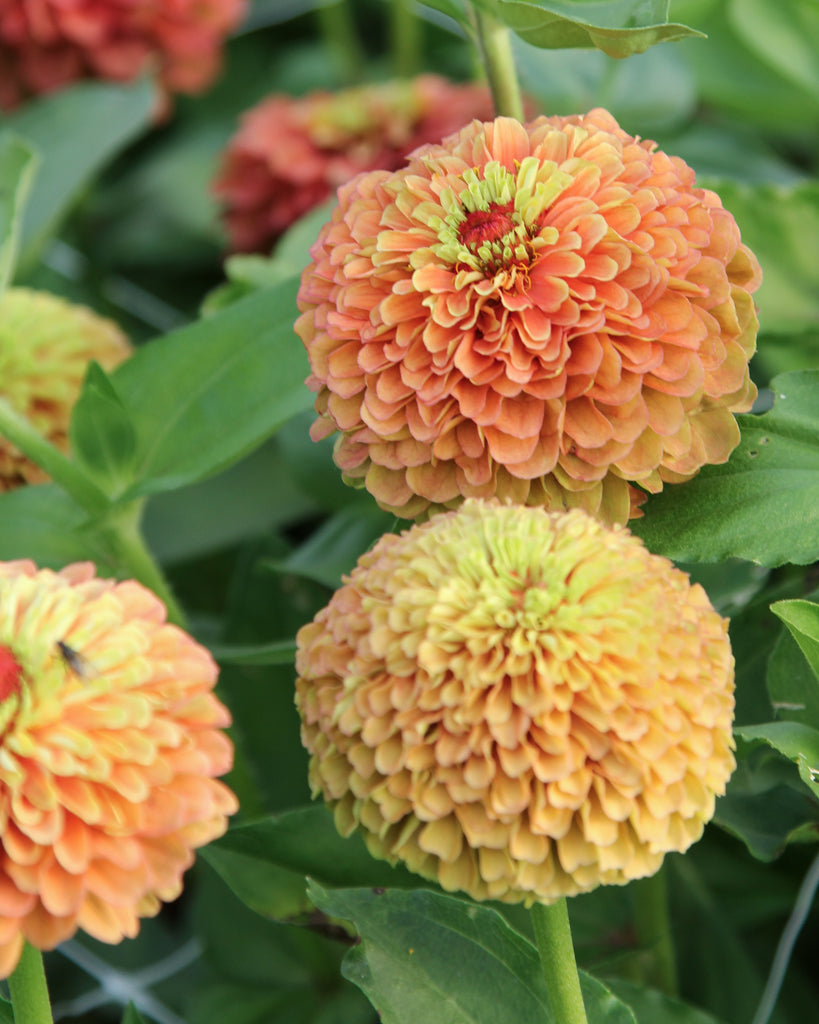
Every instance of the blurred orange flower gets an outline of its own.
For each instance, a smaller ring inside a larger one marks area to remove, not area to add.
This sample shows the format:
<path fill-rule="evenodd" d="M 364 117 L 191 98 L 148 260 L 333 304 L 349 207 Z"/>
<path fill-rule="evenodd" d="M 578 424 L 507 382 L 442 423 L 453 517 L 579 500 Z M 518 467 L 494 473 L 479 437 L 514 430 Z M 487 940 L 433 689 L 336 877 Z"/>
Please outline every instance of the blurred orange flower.
<path fill-rule="evenodd" d="M 280 94 L 267 99 L 243 115 L 241 127 L 228 146 L 213 189 L 225 206 L 224 218 L 233 251 L 265 251 L 288 226 L 361 171 L 377 168 L 392 169 L 402 166 L 408 153 L 422 144 L 438 140 L 472 120 L 492 117 L 494 107 L 487 87 L 452 83 L 436 75 L 424 75 L 410 81 L 394 81 L 333 92 L 315 92 L 299 99 Z"/>
<path fill-rule="evenodd" d="M 230 790 L 216 779 L 232 766 L 232 745 L 221 729 L 231 722 L 227 711 L 212 693 L 218 671 L 208 652 L 179 629 L 165 623 L 165 606 L 138 582 L 96 579 L 91 564 L 75 564 L 55 573 L 26 562 L 0 563 L 0 718 L 2 757 L 0 764 L 0 976 L 6 977 L 16 965 L 25 939 L 39 949 L 51 949 L 81 929 L 101 941 L 115 943 L 138 932 L 140 917 L 151 916 L 182 890 L 182 875 L 194 860 L 194 850 L 222 834 L 238 803 Z"/>
<path fill-rule="evenodd" d="M 335 457 L 348 482 L 367 487 L 382 507 L 408 518 L 491 494 L 549 508 L 582 507 L 610 523 L 627 521 L 647 492 L 692 477 L 703 464 L 725 462 L 740 438 L 733 412 L 749 410 L 756 392 L 747 370 L 758 328 L 751 294 L 761 281 L 760 265 L 741 241 L 736 223 L 714 193 L 694 186 L 694 173 L 683 161 L 623 132 L 609 113 L 597 109 L 586 116 L 539 118 L 525 126 L 508 118 L 472 124 L 443 142 L 415 152 L 403 170 L 363 174 L 340 190 L 340 203 L 312 250 L 313 262 L 303 273 L 297 330 L 308 350 L 319 418 L 312 431 L 315 440 L 340 430 Z"/>
<path fill-rule="evenodd" d="M 0 298 L 0 396 L 63 452 L 68 449 L 68 429 L 73 406 L 78 397 L 89 362 L 94 359 L 105 369 L 111 369 L 130 355 L 130 346 L 125 335 L 113 321 L 101 317 L 85 307 L 72 304 L 57 296 L 22 288 L 8 288 Z M 42 470 L 23 456 L 6 439 L 0 438 L 0 493 L 27 483 L 41 482 L 47 478 Z"/>
<path fill-rule="evenodd" d="M 441 514 L 398 535 L 386 535 L 367 553 L 324 610 L 297 634 L 297 697 L 314 795 L 323 795 L 343 836 L 361 828 L 371 853 L 475 898 L 532 904 L 654 874 L 668 851 L 683 851 L 700 836 L 732 771 L 733 664 L 726 622 L 713 610 L 704 591 L 665 559 L 651 554 L 624 527 L 607 528 L 581 510 L 563 513 L 470 499 L 457 511 Z"/>
<path fill-rule="evenodd" d="M 167 92 L 197 93 L 210 83 L 219 69 L 221 45 L 225 36 L 237 25 L 245 9 L 246 0 L 129 0 L 123 3 L 110 0 L 4 0 L 0 12 L 0 108 L 11 109 L 29 96 L 55 91 L 78 79 L 95 78 L 129 82 L 147 71 L 156 70 Z"/>

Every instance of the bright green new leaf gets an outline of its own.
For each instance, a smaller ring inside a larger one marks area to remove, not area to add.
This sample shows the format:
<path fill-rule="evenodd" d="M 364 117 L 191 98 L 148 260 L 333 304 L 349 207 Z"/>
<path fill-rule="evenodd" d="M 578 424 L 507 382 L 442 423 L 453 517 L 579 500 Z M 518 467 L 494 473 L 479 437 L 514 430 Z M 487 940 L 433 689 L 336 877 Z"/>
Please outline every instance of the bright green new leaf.
<path fill-rule="evenodd" d="M 93 361 L 88 368 L 81 393 L 73 408 L 69 429 L 69 437 L 73 456 L 94 481 L 112 497 L 122 491 L 131 479 L 131 469 L 136 450 L 136 435 L 133 421 L 111 381 L 99 364 Z"/>
<path fill-rule="evenodd" d="M 6 132 L 0 134 L 0 296 L 12 279 L 16 261 L 22 220 L 26 203 L 39 161 L 36 151 L 25 141 L 13 134 Z"/>
<path fill-rule="evenodd" d="M 778 721 L 755 726 L 742 726 L 735 728 L 736 735 L 749 743 L 760 742 L 779 752 L 797 765 L 800 777 L 810 789 L 815 797 L 819 798 L 819 730 L 810 727 L 798 722 Z"/>
<path fill-rule="evenodd" d="M 105 164 L 137 137 L 150 123 L 156 100 L 155 88 L 149 80 L 144 80 L 128 86 L 94 83 L 82 83 L 29 103 L 7 118 L 7 125 L 18 134 L 34 144 L 41 157 L 41 164 L 24 217 L 21 244 L 21 266 L 30 269 L 44 243 L 77 197 Z"/>
<path fill-rule="evenodd" d="M 775 398 L 774 408 L 762 416 L 739 416 L 742 440 L 725 465 L 704 467 L 694 479 L 681 485 L 666 485 L 663 492 L 649 498 L 644 507 L 644 517 L 633 522 L 632 531 L 643 538 L 651 550 L 681 561 L 720 561 L 733 555 L 771 568 L 785 563 L 808 564 L 819 559 L 819 369 L 783 374 L 772 381 Z"/>
<path fill-rule="evenodd" d="M 400 866 L 393 868 L 383 861 L 371 858 L 360 835 L 355 834 L 344 840 L 335 828 L 332 816 L 323 805 L 316 804 L 269 817 L 255 823 L 233 827 L 223 836 L 207 847 L 201 854 L 221 873 L 226 867 L 210 857 L 210 851 L 231 851 L 316 878 L 325 884 L 340 886 L 365 885 L 415 887 L 430 884 Z M 227 873 L 223 877 L 232 885 Z"/>
<path fill-rule="evenodd" d="M 643 52 L 654 44 L 691 37 L 702 37 L 702 33 L 685 25 L 667 22 L 668 0 L 480 0 L 480 5 L 511 28 L 528 43 L 542 48 L 555 49 L 596 47 L 614 58 L 624 58 Z"/>
<path fill-rule="evenodd" d="M 137 447 L 133 469 L 134 484 L 126 498 L 173 489 L 217 473 L 254 449 L 288 419 L 313 405 L 313 394 L 303 385 L 309 369 L 304 349 L 293 330 L 298 280 L 291 280 L 240 301 L 217 314 L 144 345 L 112 374 L 112 381 L 136 427 Z"/>
<path fill-rule="evenodd" d="M 763 282 L 754 297 L 758 305 L 763 351 L 765 334 L 789 334 L 819 329 L 819 259 L 816 254 L 819 235 L 819 182 L 813 180 L 789 186 L 773 185 L 746 185 L 726 181 L 713 184 L 724 205 L 735 217 L 740 228 L 743 242 L 758 256 L 763 272 Z"/>

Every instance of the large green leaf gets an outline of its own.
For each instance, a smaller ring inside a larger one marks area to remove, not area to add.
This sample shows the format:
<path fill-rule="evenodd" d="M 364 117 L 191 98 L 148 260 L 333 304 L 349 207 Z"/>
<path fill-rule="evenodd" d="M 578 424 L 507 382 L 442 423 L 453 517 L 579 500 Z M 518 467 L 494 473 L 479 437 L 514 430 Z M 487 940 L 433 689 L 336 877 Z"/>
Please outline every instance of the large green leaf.
<path fill-rule="evenodd" d="M 70 562 L 89 560 L 103 566 L 107 556 L 96 532 L 86 527 L 87 514 L 57 487 L 51 484 L 25 487 L 0 494 L 0 560 L 30 558 L 42 567 L 60 568 Z"/>
<path fill-rule="evenodd" d="M 215 315 L 145 345 L 112 374 L 112 381 L 136 428 L 137 450 L 133 462 L 133 484 L 127 498 L 176 488 L 217 473 L 255 448 L 288 419 L 312 405 L 313 396 L 303 383 L 309 369 L 303 346 L 293 332 L 298 282 L 292 279 L 262 293 L 252 295 Z"/>
<path fill-rule="evenodd" d="M 120 492 L 128 484 L 136 448 L 136 436 L 133 422 L 106 372 L 93 360 L 88 369 L 81 393 L 72 410 L 69 432 L 72 453 L 94 482 L 110 495 Z"/>
<path fill-rule="evenodd" d="M 766 684 L 771 703 L 779 719 L 798 722 L 819 729 L 819 683 L 803 652 L 790 632 L 784 630 L 779 637 L 768 660 Z"/>
<path fill-rule="evenodd" d="M 685 25 L 667 22 L 668 0 L 480 0 L 480 5 L 492 13 L 530 44 L 547 49 L 581 48 L 597 48 L 614 58 L 624 58 L 644 51 L 656 43 L 703 35 Z"/>
<path fill-rule="evenodd" d="M 25 141 L 11 133 L 3 132 L 0 136 L 0 296 L 13 276 L 17 255 L 20 232 L 25 206 L 39 161 L 34 149 Z"/>
<path fill-rule="evenodd" d="M 736 218 L 744 241 L 759 258 L 763 273 L 763 282 L 754 297 L 759 306 L 760 328 L 763 338 L 759 348 L 764 348 L 764 334 L 791 334 L 819 328 L 819 263 L 816 240 L 819 236 L 819 181 L 804 181 L 791 186 L 771 185 L 746 185 L 733 182 L 713 183 L 725 206 Z"/>
<path fill-rule="evenodd" d="M 21 264 L 31 266 L 45 240 L 80 193 L 107 162 L 140 134 L 150 123 L 156 100 L 155 86 L 147 79 L 128 86 L 94 83 L 82 83 L 30 103 L 7 119 L 7 123 L 16 133 L 33 143 L 41 156 L 42 162 L 23 221 Z"/>
<path fill-rule="evenodd" d="M 335 829 L 332 816 L 323 805 L 316 804 L 269 817 L 258 822 L 234 827 L 204 850 L 202 855 L 238 891 L 240 883 L 231 883 L 232 868 L 220 856 L 222 851 L 228 851 L 272 865 L 311 876 L 326 884 L 338 886 L 362 885 L 415 887 L 430 884 L 401 867 L 390 867 L 386 862 L 373 859 L 367 851 L 362 838 L 357 833 L 344 840 Z"/>
<path fill-rule="evenodd" d="M 807 564 L 819 559 L 819 369 L 781 375 L 772 382 L 775 398 L 774 408 L 762 416 L 738 416 L 743 440 L 725 465 L 704 467 L 694 479 L 682 485 L 667 485 L 662 493 L 650 498 L 644 507 L 645 517 L 634 522 L 632 528 L 655 551 L 681 561 L 718 561 L 733 556 L 771 567 L 786 563 Z"/>
<path fill-rule="evenodd" d="M 547 1023 L 554 1022 L 537 951 L 493 909 L 452 897 L 423 890 L 408 892 L 377 889 L 325 890 L 312 881 L 307 892 L 317 907 L 329 915 L 353 921 L 363 941 L 345 956 L 343 975 L 364 990 L 385 1024 L 416 1024 L 420 1020 L 440 1024 L 496 1024 L 500 1020 Z M 634 1015 L 604 984 L 581 972 L 581 982 L 589 1024 L 637 1024 Z"/>
<path fill-rule="evenodd" d="M 772 604 L 771 609 L 785 624 L 793 636 L 813 670 L 819 685 L 819 604 L 805 600 L 784 600 Z"/>
<path fill-rule="evenodd" d="M 640 986 L 619 978 L 608 978 L 606 983 L 617 997 L 627 1004 L 634 1014 L 637 1024 L 720 1024 L 715 1018 L 696 1008 L 669 997 L 658 991 Z"/>

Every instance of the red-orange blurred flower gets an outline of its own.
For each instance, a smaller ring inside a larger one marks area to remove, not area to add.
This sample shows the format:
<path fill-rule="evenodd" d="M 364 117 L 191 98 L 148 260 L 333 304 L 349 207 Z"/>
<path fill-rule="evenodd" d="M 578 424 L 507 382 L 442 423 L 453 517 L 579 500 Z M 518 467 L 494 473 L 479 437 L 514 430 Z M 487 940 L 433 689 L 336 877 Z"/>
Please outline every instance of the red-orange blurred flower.
<path fill-rule="evenodd" d="M 232 249 L 239 251 L 264 251 L 288 226 L 360 172 L 375 168 L 394 169 L 403 165 L 407 154 L 422 144 L 437 141 L 474 119 L 492 117 L 493 109 L 490 94 L 484 86 L 451 83 L 436 75 L 424 75 L 410 81 L 389 82 L 349 89 L 337 93 L 317 92 L 298 99 L 280 94 L 267 99 L 244 115 L 241 127 L 228 146 L 214 189 L 225 205 L 225 221 Z"/>
<path fill-rule="evenodd" d="M 609 113 L 597 109 L 586 116 L 539 118 L 526 126 L 507 118 L 472 124 L 440 144 L 414 152 L 404 170 L 363 174 L 340 190 L 340 203 L 312 250 L 313 262 L 303 273 L 297 329 L 308 351 L 319 419 L 312 430 L 316 439 L 340 430 L 335 457 L 347 480 L 367 487 L 383 507 L 409 517 L 490 494 L 550 508 L 581 506 L 609 522 L 623 522 L 637 511 L 643 493 L 692 477 L 703 464 L 724 462 L 740 439 L 733 412 L 750 409 L 755 392 L 747 366 L 755 346 L 757 322 L 751 294 L 761 281 L 760 265 L 741 241 L 736 223 L 713 192 L 695 187 L 693 172 L 685 163 L 622 131 Z"/>
<path fill-rule="evenodd" d="M 230 723 L 229 713 L 212 693 L 218 671 L 209 653 L 181 630 L 165 622 L 165 606 L 138 582 L 96 579 L 91 564 L 74 564 L 57 573 L 38 569 L 30 562 L 0 563 L 0 965 L 0 978 L 14 970 L 25 939 L 39 949 L 52 949 L 80 928 L 101 941 L 114 943 L 138 933 L 140 917 L 151 916 L 181 891 L 183 873 L 193 862 L 195 850 L 223 833 L 238 803 L 230 790 L 216 779 L 232 766 L 232 745 L 221 729 Z"/>
<path fill-rule="evenodd" d="M 28 96 L 51 92 L 79 79 L 98 78 L 128 82 L 148 70 L 156 70 L 166 91 L 192 93 L 205 89 L 219 69 L 222 40 L 241 19 L 247 0 L 63 0 L 4 0 L 0 9 L 0 108 L 11 109 Z"/>

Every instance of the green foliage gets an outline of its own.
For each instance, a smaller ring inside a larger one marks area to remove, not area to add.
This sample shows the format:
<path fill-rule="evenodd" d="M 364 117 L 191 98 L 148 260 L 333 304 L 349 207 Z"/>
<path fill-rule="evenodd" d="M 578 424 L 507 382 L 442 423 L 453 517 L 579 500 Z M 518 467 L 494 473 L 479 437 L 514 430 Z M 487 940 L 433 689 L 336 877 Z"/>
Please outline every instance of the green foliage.
<path fill-rule="evenodd" d="M 819 405 L 816 400 L 819 377 L 817 369 L 778 376 L 772 383 L 775 396 L 774 408 L 761 416 L 738 416 L 743 438 L 725 465 L 704 467 L 689 483 L 667 488 L 646 502 L 645 517 L 634 524 L 634 530 L 652 550 L 683 561 L 716 561 L 735 556 L 770 567 L 790 563 L 805 565 L 819 559 Z"/>
<path fill-rule="evenodd" d="M 13 276 L 21 227 L 25 206 L 38 163 L 38 158 L 34 149 L 21 139 L 4 131 L 0 136 L 0 296 Z"/>

